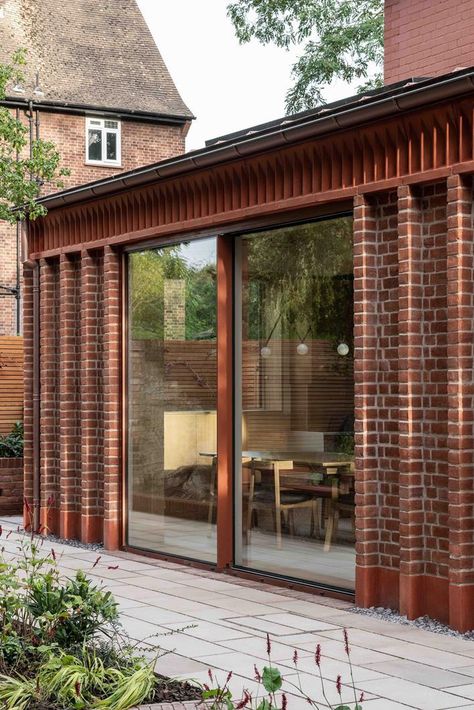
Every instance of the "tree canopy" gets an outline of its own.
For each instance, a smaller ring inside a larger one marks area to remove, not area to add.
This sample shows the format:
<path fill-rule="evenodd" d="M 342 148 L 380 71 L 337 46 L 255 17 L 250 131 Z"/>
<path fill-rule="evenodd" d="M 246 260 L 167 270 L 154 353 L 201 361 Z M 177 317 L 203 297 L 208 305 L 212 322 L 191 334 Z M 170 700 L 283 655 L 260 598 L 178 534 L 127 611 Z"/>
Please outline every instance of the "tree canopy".
<path fill-rule="evenodd" d="M 245 43 L 255 39 L 264 44 L 272 43 L 287 49 L 294 45 L 301 49 L 301 54 L 292 69 L 293 84 L 286 94 L 286 108 L 289 114 L 324 103 L 324 89 L 337 79 L 347 82 L 361 81 L 360 90 L 374 88 L 382 83 L 381 69 L 383 58 L 384 25 L 383 18 L 383 0 L 235 0 L 228 5 L 228 13 L 240 42 Z"/>
<path fill-rule="evenodd" d="M 206 263 L 198 265 L 188 263 L 183 253 L 183 244 L 158 249 L 151 249 L 133 253 L 130 258 L 130 266 L 131 282 L 129 292 L 129 306 L 133 339 L 164 339 L 164 304 L 165 282 L 169 280 L 182 280 L 185 285 L 185 340 L 201 339 L 212 340 L 216 338 L 216 272 L 214 264 Z"/>
<path fill-rule="evenodd" d="M 42 186 L 48 182 L 58 188 L 63 186 L 60 177 L 69 173 L 65 168 L 59 168 L 60 156 L 52 142 L 33 139 L 30 152 L 28 125 L 19 118 L 7 106 L 0 106 L 0 219 L 12 222 L 28 217 L 34 219 L 46 213 L 45 208 L 36 202 Z M 18 50 L 8 64 L 0 64 L 0 101 L 5 99 L 8 85 L 12 83 L 21 83 L 23 79 L 23 68 L 26 62 L 26 50 Z"/>

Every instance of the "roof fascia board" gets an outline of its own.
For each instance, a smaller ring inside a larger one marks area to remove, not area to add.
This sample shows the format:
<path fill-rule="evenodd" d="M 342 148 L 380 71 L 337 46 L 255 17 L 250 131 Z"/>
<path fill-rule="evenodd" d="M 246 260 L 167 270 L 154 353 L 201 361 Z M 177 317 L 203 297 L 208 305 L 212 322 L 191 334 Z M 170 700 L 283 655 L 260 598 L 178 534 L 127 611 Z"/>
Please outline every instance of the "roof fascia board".
<path fill-rule="evenodd" d="M 213 145 L 170 159 L 126 173 L 119 174 L 105 180 L 81 186 L 40 198 L 39 202 L 46 205 L 49 209 L 118 192 L 132 187 L 146 184 L 160 178 L 176 176 L 186 171 L 215 165 L 293 143 L 313 137 L 319 137 L 338 130 L 353 128 L 371 121 L 389 117 L 445 100 L 463 96 L 474 91 L 474 69 L 470 69 L 467 73 L 453 77 L 449 76 L 424 86 L 412 87 L 409 92 L 383 97 L 378 100 L 356 106 L 342 107 L 340 111 L 329 115 L 317 116 L 292 125 L 286 125 L 262 134 L 250 135 L 236 142 Z"/>
<path fill-rule="evenodd" d="M 116 118 L 121 118 L 132 119 L 137 121 L 158 123 L 169 125 L 183 125 L 189 121 L 194 120 L 195 116 L 159 114 L 139 111 L 135 111 L 128 109 L 102 107 L 82 104 L 71 104 L 67 102 L 52 102 L 38 101 L 33 99 L 33 108 L 47 112 L 62 113 L 67 113 L 79 115 L 89 115 L 95 113 L 102 116 L 108 116 Z M 0 101 L 1 106 L 28 110 L 29 99 L 24 99 L 8 97 Z"/>

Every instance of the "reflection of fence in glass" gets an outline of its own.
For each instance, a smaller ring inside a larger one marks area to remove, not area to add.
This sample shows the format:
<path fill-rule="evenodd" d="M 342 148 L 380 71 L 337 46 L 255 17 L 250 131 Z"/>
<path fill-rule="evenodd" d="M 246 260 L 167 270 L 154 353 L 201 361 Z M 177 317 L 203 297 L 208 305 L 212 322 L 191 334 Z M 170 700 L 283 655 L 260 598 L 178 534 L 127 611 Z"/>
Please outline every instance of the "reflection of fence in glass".
<path fill-rule="evenodd" d="M 307 340 L 308 353 L 302 356 L 297 353 L 295 340 L 279 341 L 279 348 L 272 348 L 271 358 L 261 358 L 259 343 L 246 340 L 242 345 L 242 390 L 246 437 L 245 448 L 261 448 L 270 436 L 275 445 L 282 445 L 290 431 L 302 431 L 335 433 L 331 445 L 337 446 L 338 435 L 352 429 L 354 386 L 352 360 L 346 360 L 343 368 L 337 367 L 341 358 L 330 342 L 323 340 Z M 281 406 L 275 406 L 279 400 Z"/>

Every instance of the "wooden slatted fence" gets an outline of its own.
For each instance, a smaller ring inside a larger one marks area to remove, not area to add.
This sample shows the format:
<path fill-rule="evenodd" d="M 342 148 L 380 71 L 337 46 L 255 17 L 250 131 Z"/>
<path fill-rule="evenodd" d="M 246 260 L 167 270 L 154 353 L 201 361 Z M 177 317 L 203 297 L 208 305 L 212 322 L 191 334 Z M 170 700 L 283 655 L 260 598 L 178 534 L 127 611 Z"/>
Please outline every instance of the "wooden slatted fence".
<path fill-rule="evenodd" d="M 0 435 L 9 433 L 16 422 L 23 419 L 23 337 L 19 336 L 0 336 Z"/>

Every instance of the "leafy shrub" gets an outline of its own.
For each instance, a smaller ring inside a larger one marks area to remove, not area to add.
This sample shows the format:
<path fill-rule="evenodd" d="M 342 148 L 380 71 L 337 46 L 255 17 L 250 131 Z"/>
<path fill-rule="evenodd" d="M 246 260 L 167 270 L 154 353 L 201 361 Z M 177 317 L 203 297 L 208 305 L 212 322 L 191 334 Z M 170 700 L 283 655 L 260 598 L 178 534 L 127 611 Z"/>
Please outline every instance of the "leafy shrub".
<path fill-rule="evenodd" d="M 78 571 L 73 579 L 67 581 L 62 587 L 54 574 L 41 575 L 31 580 L 27 592 L 27 608 L 35 619 L 45 620 L 49 639 L 54 631 L 54 639 L 62 648 L 83 642 L 92 637 L 100 630 L 104 631 L 107 624 L 116 621 L 118 617 L 117 605 L 112 596 L 111 592 L 105 591 L 93 585 L 82 571 Z"/>
<path fill-rule="evenodd" d="M 55 553 L 41 554 L 43 541 L 32 535 L 19 544 L 19 557 L 14 561 L 7 560 L 3 551 L 0 560 L 0 706 L 5 710 L 38 710 L 42 708 L 89 710 L 104 708 L 111 710 L 125 710 L 148 699 L 153 699 L 158 680 L 154 670 L 155 658 L 151 661 L 137 654 L 134 645 L 119 631 L 117 605 L 111 593 L 92 583 L 81 570 L 70 579 L 62 579 L 57 565 Z"/>
<path fill-rule="evenodd" d="M 0 436 L 0 458 L 20 458 L 23 456 L 24 440 L 24 431 L 22 422 L 16 422 L 10 434 L 4 436 Z"/>

